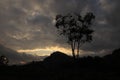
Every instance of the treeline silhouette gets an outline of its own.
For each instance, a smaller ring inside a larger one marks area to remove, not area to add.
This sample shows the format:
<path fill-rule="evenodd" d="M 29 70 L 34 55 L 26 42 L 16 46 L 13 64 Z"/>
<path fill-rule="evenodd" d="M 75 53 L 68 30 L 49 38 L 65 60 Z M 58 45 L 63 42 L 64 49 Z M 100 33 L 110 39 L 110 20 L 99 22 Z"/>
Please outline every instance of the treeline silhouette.
<path fill-rule="evenodd" d="M 0 80 L 120 80 L 120 60 L 120 49 L 117 49 L 113 51 L 112 54 L 107 55 L 103 57 L 97 57 L 99 56 L 92 57 L 90 56 L 79 58 L 75 60 L 72 57 L 60 52 L 56 52 L 52 53 L 49 57 L 46 58 L 42 61 L 34 62 L 34 61 L 25 65 L 11 65 L 13 66 L 1 65 L 0 68 Z"/>

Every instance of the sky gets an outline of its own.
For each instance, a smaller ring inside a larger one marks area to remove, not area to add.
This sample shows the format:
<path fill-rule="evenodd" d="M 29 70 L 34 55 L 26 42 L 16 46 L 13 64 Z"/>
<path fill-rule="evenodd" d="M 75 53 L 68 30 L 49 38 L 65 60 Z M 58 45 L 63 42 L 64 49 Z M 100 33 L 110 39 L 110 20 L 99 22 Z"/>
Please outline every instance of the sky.
<path fill-rule="evenodd" d="M 93 12 L 96 17 L 96 18 L 92 27 L 95 31 L 93 35 L 93 40 L 91 43 L 87 43 L 81 47 L 81 55 L 104 55 L 111 52 L 113 50 L 117 48 L 120 48 L 120 23 L 119 25 L 120 18 L 119 13 L 120 15 L 120 4 L 119 6 L 120 0 L 68 0 L 19 0 L 0 0 L 0 45 L 14 50 L 21 53 L 26 52 L 24 53 L 40 56 L 51 55 L 49 54 L 55 51 L 61 51 L 66 53 L 69 54 L 71 53 L 69 45 L 65 41 L 64 37 L 59 36 L 55 27 L 55 16 L 58 14 L 64 14 L 74 12 L 84 14 L 88 12 Z"/>

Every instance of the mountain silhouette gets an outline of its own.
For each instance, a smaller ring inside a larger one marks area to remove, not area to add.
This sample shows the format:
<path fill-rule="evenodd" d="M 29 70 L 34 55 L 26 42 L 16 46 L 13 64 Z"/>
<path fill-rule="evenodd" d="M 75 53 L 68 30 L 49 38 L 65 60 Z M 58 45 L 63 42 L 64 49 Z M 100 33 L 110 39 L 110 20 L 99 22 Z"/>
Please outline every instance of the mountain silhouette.
<path fill-rule="evenodd" d="M 115 49 L 112 53 L 112 54 L 107 55 L 103 57 L 103 58 L 107 65 L 108 65 L 108 64 L 112 66 L 117 66 L 115 67 L 120 66 L 120 61 L 119 63 L 120 59 L 120 47 L 119 49 Z"/>
<path fill-rule="evenodd" d="M 57 51 L 55 52 L 54 52 L 49 56 L 44 59 L 43 63 L 48 66 L 49 64 L 49 67 L 55 67 L 53 68 L 62 67 L 64 65 L 68 64 L 73 62 L 73 58 L 72 57 L 67 55 L 64 53 Z"/>

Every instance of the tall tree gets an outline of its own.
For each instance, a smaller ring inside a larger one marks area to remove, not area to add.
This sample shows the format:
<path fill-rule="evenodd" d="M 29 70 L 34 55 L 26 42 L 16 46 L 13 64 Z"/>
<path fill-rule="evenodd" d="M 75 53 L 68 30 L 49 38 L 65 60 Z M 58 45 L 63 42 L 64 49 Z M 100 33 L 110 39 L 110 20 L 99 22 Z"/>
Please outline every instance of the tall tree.
<path fill-rule="evenodd" d="M 86 42 L 91 42 L 92 40 L 92 33 L 95 31 L 91 29 L 92 21 L 94 18 L 95 20 L 95 15 L 94 17 L 93 13 L 90 12 L 88 13 L 84 16 L 83 17 L 79 14 L 74 13 L 70 13 L 66 15 L 57 15 L 56 18 L 56 25 L 55 25 L 57 29 L 60 34 L 60 35 L 64 35 L 67 39 L 67 43 L 70 44 L 72 52 L 73 58 L 76 58 L 76 53 L 78 57 L 80 52 L 80 47 Z"/>

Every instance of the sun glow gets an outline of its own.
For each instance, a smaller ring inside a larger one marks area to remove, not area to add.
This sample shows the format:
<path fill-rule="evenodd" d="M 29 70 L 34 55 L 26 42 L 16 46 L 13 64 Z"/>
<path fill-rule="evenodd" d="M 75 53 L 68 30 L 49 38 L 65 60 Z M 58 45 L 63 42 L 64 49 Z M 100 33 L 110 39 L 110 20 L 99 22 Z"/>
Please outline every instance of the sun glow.
<path fill-rule="evenodd" d="M 72 55 L 71 52 L 72 54 L 71 49 L 67 48 L 59 47 L 60 46 L 55 46 L 53 47 L 40 48 L 32 49 L 26 49 L 16 50 L 20 53 L 25 53 L 37 56 L 48 56 L 52 53 L 56 51 L 59 51 L 65 53 L 69 55 Z M 80 54 L 78 55 L 83 56 L 90 54 L 88 55 L 94 55 L 95 53 L 91 51 L 88 51 L 80 50 Z M 76 53 L 76 50 L 75 51 Z"/>
<path fill-rule="evenodd" d="M 56 46 L 54 47 L 50 47 L 42 48 L 32 49 L 28 49 L 22 50 L 24 49 L 20 50 L 17 50 L 18 52 L 23 53 L 23 52 L 34 55 L 41 56 L 50 55 L 52 52 L 59 51 L 63 52 L 69 55 L 70 55 L 71 51 L 72 50 L 64 48 Z"/>

